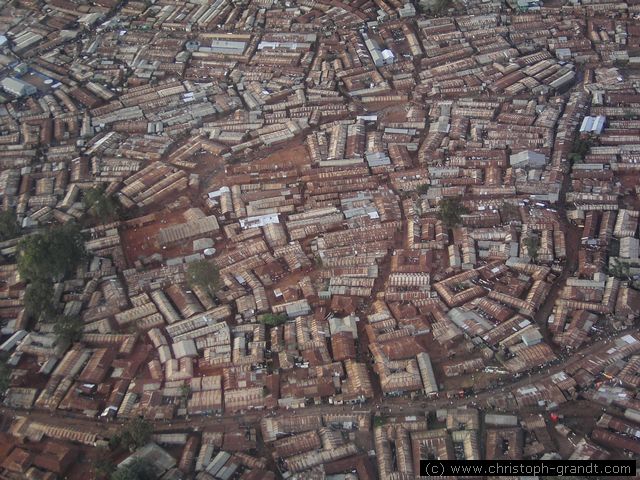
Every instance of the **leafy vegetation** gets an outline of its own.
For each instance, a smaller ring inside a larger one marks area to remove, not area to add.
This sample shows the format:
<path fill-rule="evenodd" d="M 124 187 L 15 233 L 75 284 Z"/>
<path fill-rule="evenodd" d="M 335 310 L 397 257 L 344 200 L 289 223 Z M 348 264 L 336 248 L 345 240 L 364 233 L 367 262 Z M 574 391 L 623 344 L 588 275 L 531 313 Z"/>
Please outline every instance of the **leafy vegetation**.
<path fill-rule="evenodd" d="M 460 224 L 462 219 L 462 215 L 469 213 L 467 209 L 463 204 L 461 198 L 451 197 L 443 198 L 439 204 L 438 217 L 444 224 L 448 228 L 452 228 Z"/>
<path fill-rule="evenodd" d="M 64 315 L 60 315 L 55 318 L 54 330 L 59 342 L 72 343 L 80 339 L 83 329 L 83 323 L 81 319 L 78 315 L 74 315 L 68 316 Z"/>
<path fill-rule="evenodd" d="M 181 396 L 184 401 L 187 401 L 192 392 L 192 391 L 191 387 L 187 384 L 183 384 L 181 387 Z"/>
<path fill-rule="evenodd" d="M 0 359 L 0 395 L 1 397 L 9 387 L 11 383 L 10 381 L 11 371 L 10 367 L 7 364 L 4 359 Z"/>
<path fill-rule="evenodd" d="M 18 223 L 16 216 L 14 212 L 10 210 L 4 210 L 0 212 L 0 241 L 5 241 L 14 238 L 18 236 L 20 232 L 20 226 Z"/>
<path fill-rule="evenodd" d="M 54 282 L 71 274 L 81 262 L 85 254 L 83 239 L 79 226 L 74 223 L 67 223 L 27 237 L 21 240 L 18 246 L 18 257 L 17 266 L 22 279 L 30 282 L 26 290 L 24 300 L 26 312 L 31 316 L 50 315 L 55 311 L 53 304 Z"/>
<path fill-rule="evenodd" d="M 373 419 L 373 423 L 374 427 L 381 427 L 385 425 L 386 421 L 382 416 L 374 416 Z"/>
<path fill-rule="evenodd" d="M 500 212 L 502 221 L 506 223 L 512 221 L 521 221 L 520 212 L 518 206 L 507 202 L 503 202 L 503 203 L 500 207 Z"/>
<path fill-rule="evenodd" d="M 19 243 L 18 264 L 18 269 L 22 278 L 31 282 L 49 280 L 58 280 L 72 273 L 77 267 L 84 257 L 85 253 L 83 241 L 79 226 L 73 222 L 53 227 L 43 232 L 26 237 Z"/>
<path fill-rule="evenodd" d="M 199 286 L 206 289 L 212 294 L 218 287 L 220 282 L 220 277 L 218 268 L 212 263 L 206 260 L 201 260 L 201 261 L 190 263 L 187 269 L 187 278 L 188 282 L 192 287 Z"/>
<path fill-rule="evenodd" d="M 39 316 L 42 314 L 46 316 L 52 315 L 54 311 L 53 301 L 54 287 L 53 282 L 48 279 L 36 279 L 28 285 L 25 292 L 24 301 L 26 313 L 31 316 Z"/>
<path fill-rule="evenodd" d="M 120 215 L 120 206 L 113 196 L 106 193 L 104 188 L 91 188 L 85 192 L 83 202 L 87 211 L 91 216 L 104 223 L 117 219 Z"/>
<path fill-rule="evenodd" d="M 588 153 L 590 149 L 593 144 L 593 140 L 590 138 L 583 138 L 578 135 L 575 139 L 572 148 L 572 150 L 569 156 L 570 163 L 582 163 L 585 157 Z"/>
<path fill-rule="evenodd" d="M 286 314 L 283 313 L 277 314 L 266 313 L 260 317 L 260 322 L 268 326 L 275 326 L 280 325 L 286 322 L 288 318 Z"/>
<path fill-rule="evenodd" d="M 118 469 L 110 476 L 111 480 L 155 480 L 157 476 L 151 463 L 142 459 L 138 458 L 135 459 L 128 465 Z"/>
<path fill-rule="evenodd" d="M 452 5 L 452 0 L 436 0 L 433 7 L 432 8 L 431 12 L 435 15 L 439 15 L 445 13 Z"/>
<path fill-rule="evenodd" d="M 424 6 L 420 3 L 416 4 L 418 12 L 423 14 L 430 15 L 439 15 L 443 14 L 453 6 L 452 0 L 431 0 L 430 5 Z"/>
<path fill-rule="evenodd" d="M 533 234 L 526 238 L 524 243 L 527 249 L 528 255 L 532 258 L 534 262 L 537 261 L 539 250 L 540 244 L 540 240 L 538 236 Z"/>
<path fill-rule="evenodd" d="M 630 280 L 632 278 L 630 265 L 628 262 L 620 261 L 619 258 L 612 258 L 610 264 L 608 268 L 608 273 L 618 279 L 624 281 Z"/>
<path fill-rule="evenodd" d="M 427 194 L 427 193 L 429 189 L 429 185 L 425 183 L 426 184 L 421 184 L 416 188 L 416 192 L 422 195 L 423 194 Z"/>
<path fill-rule="evenodd" d="M 144 419 L 136 417 L 132 419 L 122 426 L 121 430 L 114 436 L 110 440 L 110 444 L 112 448 L 116 448 L 121 447 L 132 451 L 148 443 L 153 432 L 153 426 Z"/>

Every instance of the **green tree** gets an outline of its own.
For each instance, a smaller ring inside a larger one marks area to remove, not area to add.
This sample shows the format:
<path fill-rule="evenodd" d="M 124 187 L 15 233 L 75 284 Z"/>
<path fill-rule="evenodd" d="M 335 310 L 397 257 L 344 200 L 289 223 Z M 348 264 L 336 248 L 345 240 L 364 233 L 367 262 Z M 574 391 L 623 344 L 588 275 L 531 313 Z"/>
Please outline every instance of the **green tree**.
<path fill-rule="evenodd" d="M 432 0 L 428 6 L 424 6 L 420 3 L 416 4 L 417 11 L 422 14 L 431 15 L 439 15 L 445 13 L 452 5 L 452 0 Z"/>
<path fill-rule="evenodd" d="M 196 262 L 190 263 L 187 269 L 187 281 L 192 287 L 199 286 L 206 289 L 212 294 L 218 288 L 220 280 L 219 270 L 212 262 L 205 260 L 201 260 Z"/>
<path fill-rule="evenodd" d="M 260 322 L 268 326 L 276 326 L 286 322 L 288 318 L 287 314 L 282 313 L 278 314 L 266 313 L 259 318 Z"/>
<path fill-rule="evenodd" d="M 72 315 L 68 316 L 64 315 L 58 315 L 54 321 L 54 332 L 60 342 L 69 343 L 73 343 L 81 338 L 83 330 L 83 323 L 81 319 L 78 315 Z"/>
<path fill-rule="evenodd" d="M 426 184 L 422 184 L 418 185 L 416 189 L 417 193 L 422 194 L 427 194 L 427 193 L 429 189 L 429 185 L 425 183 Z"/>
<path fill-rule="evenodd" d="M 386 420 L 384 417 L 375 415 L 373 418 L 373 426 L 376 427 L 381 427 L 385 425 L 386 424 Z"/>
<path fill-rule="evenodd" d="M 127 465 L 117 469 L 111 476 L 111 480 L 155 480 L 157 476 L 152 464 L 145 460 L 137 458 Z"/>
<path fill-rule="evenodd" d="M 582 163 L 585 157 L 588 153 L 590 149 L 593 144 L 593 140 L 590 138 L 583 138 L 578 134 L 574 140 L 571 153 L 570 152 L 569 156 L 571 163 Z"/>
<path fill-rule="evenodd" d="M 8 240 L 14 238 L 18 236 L 20 232 L 20 226 L 18 223 L 15 213 L 11 210 L 4 210 L 0 212 L 0 241 Z"/>
<path fill-rule="evenodd" d="M 86 209 L 91 216 L 104 223 L 117 219 L 120 214 L 120 206 L 113 196 L 105 193 L 104 188 L 91 188 L 85 192 L 83 202 Z"/>
<path fill-rule="evenodd" d="M 31 316 L 39 317 L 42 313 L 46 316 L 52 315 L 55 309 L 53 303 L 54 286 L 52 281 L 48 279 L 36 279 L 30 283 L 26 289 L 23 301 L 25 306 L 26 313 Z"/>
<path fill-rule="evenodd" d="M 438 218 L 444 223 L 447 228 L 452 228 L 460 224 L 462 219 L 462 215 L 469 213 L 467 209 L 463 204 L 461 198 L 452 197 L 448 197 L 442 199 L 439 205 Z"/>
<path fill-rule="evenodd" d="M 10 387 L 11 383 L 10 379 L 11 375 L 11 369 L 4 360 L 0 360 L 0 396 L 3 396 L 6 390 Z"/>
<path fill-rule="evenodd" d="M 613 276 L 618 279 L 625 281 L 631 279 L 631 269 L 629 263 L 621 261 L 617 258 L 612 258 L 608 271 L 609 275 Z"/>
<path fill-rule="evenodd" d="M 183 384 L 180 390 L 182 399 L 186 402 L 191 394 L 193 392 L 192 391 L 191 387 L 187 384 Z"/>
<path fill-rule="evenodd" d="M 22 278 L 32 282 L 39 280 L 57 280 L 63 278 L 73 272 L 84 258 L 85 252 L 83 239 L 79 226 L 71 222 L 66 224 L 52 227 L 47 230 L 25 238 L 19 243 L 18 264 L 18 269 Z"/>
<path fill-rule="evenodd" d="M 450 0 L 436 0 L 435 4 L 433 8 L 433 13 L 437 15 L 443 13 L 451 7 L 452 1 Z"/>
<path fill-rule="evenodd" d="M 532 258 L 534 262 L 537 261 L 540 244 L 540 240 L 538 236 L 534 234 L 529 235 L 525 241 L 525 245 L 527 249 L 528 255 Z"/>
<path fill-rule="evenodd" d="M 153 426 L 147 421 L 138 417 L 134 417 L 122 426 L 121 430 L 111 439 L 110 444 L 114 447 L 122 447 L 132 451 L 148 443 L 151 438 L 153 431 Z"/>
<path fill-rule="evenodd" d="M 521 217 L 520 212 L 518 206 L 507 202 L 503 202 L 499 209 L 501 216 L 503 222 L 517 221 L 521 221 Z"/>

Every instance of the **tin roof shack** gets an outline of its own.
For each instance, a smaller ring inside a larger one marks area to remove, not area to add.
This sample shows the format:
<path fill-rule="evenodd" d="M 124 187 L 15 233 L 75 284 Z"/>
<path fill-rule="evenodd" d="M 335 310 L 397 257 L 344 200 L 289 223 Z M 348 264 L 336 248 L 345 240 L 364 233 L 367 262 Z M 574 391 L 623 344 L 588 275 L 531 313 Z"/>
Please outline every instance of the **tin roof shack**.
<path fill-rule="evenodd" d="M 391 478 L 395 475 L 415 476 L 414 469 L 424 451 L 428 449 L 429 440 L 422 442 L 430 433 L 425 432 L 427 428 L 426 421 L 407 416 L 409 417 L 391 418 L 389 424 L 374 428 L 374 443 L 380 477 Z"/>
<path fill-rule="evenodd" d="M 161 246 L 172 246 L 199 237 L 206 235 L 210 235 L 219 230 L 219 225 L 215 216 L 206 216 L 201 210 L 193 208 L 194 209 L 187 210 L 184 214 L 186 222 L 177 225 L 173 225 L 159 230 L 157 237 L 158 244 Z"/>
<path fill-rule="evenodd" d="M 153 442 L 151 442 L 138 449 L 124 460 L 118 464 L 118 469 L 125 468 L 137 459 L 140 459 L 144 461 L 153 469 L 156 476 L 160 477 L 176 466 L 176 460 L 165 450 Z"/>
<path fill-rule="evenodd" d="M 513 167 L 526 168 L 524 167 L 533 168 L 544 168 L 547 163 L 547 157 L 543 154 L 529 150 L 525 150 L 516 154 L 512 154 L 510 157 L 510 165 Z"/>
<path fill-rule="evenodd" d="M 188 402 L 187 410 L 190 415 L 221 413 L 223 409 L 223 399 L 221 383 L 221 377 L 216 375 L 217 382 L 205 381 L 204 379 L 193 378 L 190 385 L 192 392 Z M 198 380 L 202 380 L 201 385 L 197 385 Z M 194 387 L 194 381 L 196 384 Z"/>
<path fill-rule="evenodd" d="M 352 315 L 340 319 L 332 316 L 329 320 L 329 326 L 331 337 L 331 343 L 333 354 L 333 359 L 337 361 L 345 360 L 349 358 L 353 359 L 356 355 L 355 343 L 358 337 L 357 324 L 358 318 Z"/>
<path fill-rule="evenodd" d="M 340 394 L 334 396 L 334 403 L 361 403 L 373 397 L 374 393 L 369 371 L 366 364 L 357 362 L 353 360 L 349 359 L 344 362 L 346 373 L 346 378 L 342 381 Z"/>
<path fill-rule="evenodd" d="M 24 449 L 20 448 L 14 448 L 7 456 L 1 464 L 2 468 L 9 472 L 20 474 L 26 474 L 27 471 L 33 463 L 33 454 Z"/>
<path fill-rule="evenodd" d="M 423 390 L 423 385 L 418 364 L 415 358 L 404 360 L 397 360 L 391 361 L 383 352 L 382 348 L 379 343 L 370 344 L 370 349 L 375 362 L 374 370 L 379 376 L 382 390 L 385 395 L 392 396 L 397 396 L 412 392 Z"/>
<path fill-rule="evenodd" d="M 48 383 L 38 390 L 24 374 L 6 396 L 7 404 L 92 412 L 97 408 L 81 390 L 97 388 L 96 399 L 123 416 L 170 417 L 184 383 L 192 388 L 186 412 L 217 412 L 226 407 L 275 406 L 281 381 L 288 407 L 330 391 L 335 403 L 374 398 L 367 365 L 355 362 L 357 329 L 336 328 L 317 306 L 322 301 L 344 316 L 375 293 L 380 295 L 363 328 L 375 355 L 377 372 L 390 392 L 406 379 L 416 391 L 432 391 L 438 374 L 453 375 L 482 368 L 491 355 L 482 340 L 512 372 L 525 372 L 550 356 L 534 318 L 548 296 L 551 281 L 578 257 L 578 272 L 561 290 L 548 325 L 554 339 L 569 352 L 592 341 L 591 329 L 632 327 L 638 310 L 636 290 L 602 274 L 616 267 L 607 244 L 620 242 L 619 260 L 635 274 L 638 245 L 636 201 L 638 106 L 634 70 L 611 67 L 612 62 L 639 63 L 634 51 L 639 32 L 631 17 L 637 8 L 620 3 L 592 3 L 583 7 L 497 14 L 499 2 L 470 0 L 450 17 L 404 20 L 412 8 L 394 0 L 359 10 L 339 3 L 281 7 L 266 2 L 243 9 L 225 2 L 146 5 L 135 1 L 118 8 L 119 20 L 99 20 L 114 2 L 78 7 L 63 0 L 44 13 L 14 2 L 2 11 L 8 42 L 0 59 L 6 75 L 31 83 L 41 94 L 10 100 L 0 107 L 0 195 L 27 228 L 83 217 L 82 191 L 104 183 L 129 212 L 165 205 L 171 213 L 200 204 L 194 189 L 203 178 L 215 192 L 206 214 L 180 219 L 181 227 L 215 213 L 218 228 L 188 234 L 170 222 L 160 235 L 150 224 L 150 242 L 212 257 L 223 277 L 216 301 L 200 289 L 183 291 L 186 263 L 199 255 L 161 260 L 155 244 L 124 257 L 117 230 L 143 230 L 150 216 L 89 230 L 88 250 L 95 257 L 84 277 L 64 282 L 65 313 L 79 313 L 85 325 L 82 349 L 66 356 L 47 341 L 46 330 L 23 337 L 11 360 L 30 373 L 36 356 Z M 601 373 L 618 378 L 624 387 L 584 391 L 593 400 L 637 409 L 633 390 L 636 346 L 615 343 L 568 364 L 572 371 L 534 382 L 535 392 L 495 392 L 486 402 L 499 409 L 548 406 L 572 399 L 573 382 L 587 388 Z M 399 477 L 417 473 L 421 446 L 448 458 L 474 456 L 467 434 L 429 430 L 405 419 L 389 426 L 381 471 Z M 217 456 L 215 476 L 260 478 L 267 465 L 234 454 L 240 437 L 220 432 L 203 436 L 202 473 Z M 4 333 L 25 328 L 20 286 L 11 265 L 1 271 L 0 316 Z M 324 464 L 304 455 L 291 477 L 308 478 L 350 471 L 361 452 Z M 557 201 L 566 176 L 570 174 L 569 216 L 584 229 L 577 251 L 574 229 L 546 206 Z M 451 229 L 435 216 L 440 198 L 465 197 L 461 226 Z M 537 457 L 555 448 L 542 421 L 524 455 Z M 293 320 L 266 332 L 251 321 L 265 312 L 286 313 Z M 574 136 L 580 130 L 598 141 L 576 159 Z M 323 445 L 341 446 L 338 438 L 319 435 L 326 421 L 312 427 Z M 77 49 L 64 44 L 75 37 L 75 20 L 86 30 Z M 11 262 L 18 239 L 0 244 L 3 256 Z M 281 374 L 259 373 L 268 353 Z M 440 347 L 463 357 L 436 363 Z M 304 132 L 306 142 L 275 150 Z M 115 328 L 142 330 L 143 335 L 112 332 Z M 529 243 L 537 238 L 540 244 L 534 260 Z M 471 354 L 472 340 L 487 355 Z M 384 259 L 392 250 L 391 271 Z M 251 476 L 240 469 L 253 464 Z M 12 51 L 26 57 L 16 63 Z"/>
<path fill-rule="evenodd" d="M 45 443 L 41 452 L 33 457 L 33 465 L 45 471 L 51 472 L 60 475 L 65 475 L 72 465 L 77 459 L 79 454 L 78 450 L 73 446 L 55 442 L 49 441 Z"/>
<path fill-rule="evenodd" d="M 353 443 L 346 442 L 341 432 L 326 428 L 322 428 L 317 431 L 323 445 L 321 449 L 304 452 L 293 455 L 283 460 L 283 468 L 293 473 L 298 473 L 310 470 L 319 465 L 330 464 L 344 458 L 352 456 L 359 451 L 357 446 Z"/>
<path fill-rule="evenodd" d="M 427 395 L 439 392 L 438 391 L 438 386 L 433 369 L 433 367 L 429 355 L 426 353 L 420 353 L 416 357 L 424 389 L 424 393 Z"/>
<path fill-rule="evenodd" d="M 498 459 L 513 460 L 517 460 L 522 458 L 524 442 L 524 435 L 522 429 L 518 428 L 509 428 L 493 429 L 486 429 L 486 458 L 490 460 Z"/>

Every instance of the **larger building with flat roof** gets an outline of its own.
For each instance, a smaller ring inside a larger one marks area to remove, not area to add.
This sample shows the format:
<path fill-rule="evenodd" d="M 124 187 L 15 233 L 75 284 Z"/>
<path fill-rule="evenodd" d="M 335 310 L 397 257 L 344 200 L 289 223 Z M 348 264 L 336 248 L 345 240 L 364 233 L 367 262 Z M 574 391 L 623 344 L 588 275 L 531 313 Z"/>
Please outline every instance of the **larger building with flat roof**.
<path fill-rule="evenodd" d="M 32 95 L 36 93 L 37 91 L 36 87 L 28 83 L 18 79 L 12 77 L 8 77 L 0 81 L 0 86 L 8 93 L 17 97 L 23 97 Z"/>

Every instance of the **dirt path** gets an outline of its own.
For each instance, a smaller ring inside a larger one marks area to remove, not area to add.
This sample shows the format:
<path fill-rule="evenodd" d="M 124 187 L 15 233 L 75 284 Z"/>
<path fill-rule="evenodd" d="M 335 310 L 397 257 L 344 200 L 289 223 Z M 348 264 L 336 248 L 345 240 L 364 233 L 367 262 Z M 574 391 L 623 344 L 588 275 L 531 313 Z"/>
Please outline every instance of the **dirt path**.
<path fill-rule="evenodd" d="M 580 245 L 581 235 L 580 229 L 567 219 L 566 204 L 566 194 L 570 187 L 571 181 L 570 172 L 567 172 L 564 177 L 557 206 L 558 218 L 565 236 L 566 259 L 562 272 L 552 284 L 551 290 L 538 310 L 534 318 L 540 329 L 546 343 L 549 344 L 556 354 L 561 350 L 559 346 L 552 342 L 552 336 L 548 329 L 547 319 L 551 313 L 560 293 L 565 285 L 568 278 L 576 272 L 578 267 L 578 254 Z"/>
<path fill-rule="evenodd" d="M 383 398 L 360 407 L 345 405 L 327 405 L 309 406 L 300 410 L 278 410 L 276 415 L 319 415 L 331 413 L 383 413 L 387 415 L 424 415 L 426 411 L 440 408 L 464 406 L 473 402 L 481 406 L 495 395 L 495 390 L 489 390 L 467 398 L 420 400 L 413 400 L 406 398 Z M 156 432 L 189 431 L 200 430 L 210 427 L 220 427 L 233 429 L 240 425 L 257 428 L 262 418 L 271 414 L 263 410 L 241 414 L 218 416 L 195 416 L 188 419 L 174 419 L 170 421 L 155 421 L 154 426 Z M 36 410 L 11 409 L 0 407 L 0 414 L 5 417 L 26 416 L 30 419 L 52 425 L 69 426 L 88 431 L 100 429 L 106 436 L 117 429 L 119 424 L 125 421 L 117 419 L 109 423 L 77 414 L 56 412 L 52 413 Z M 598 342 L 573 354 L 570 358 L 564 359 L 552 366 L 543 368 L 537 373 L 526 375 L 514 383 L 504 386 L 504 391 L 513 391 L 518 388 L 545 379 L 590 355 L 608 349 L 615 340 L 630 333 L 626 331 L 608 339 Z"/>

